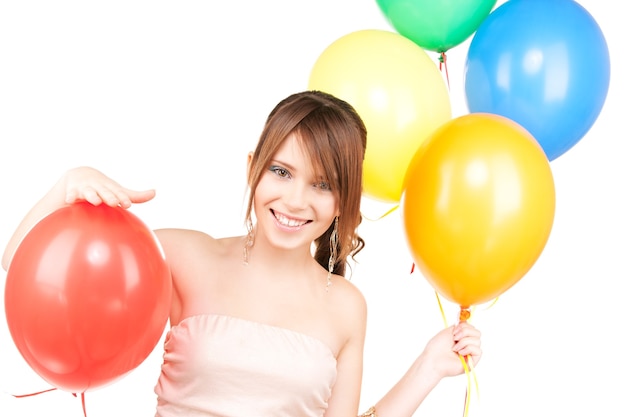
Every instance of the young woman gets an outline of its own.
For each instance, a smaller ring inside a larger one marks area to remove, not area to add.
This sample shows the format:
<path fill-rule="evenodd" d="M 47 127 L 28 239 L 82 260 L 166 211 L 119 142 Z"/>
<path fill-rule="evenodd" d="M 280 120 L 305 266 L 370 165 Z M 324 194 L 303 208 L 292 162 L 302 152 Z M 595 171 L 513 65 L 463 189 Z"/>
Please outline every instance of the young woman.
<path fill-rule="evenodd" d="M 360 291 L 344 277 L 349 259 L 363 249 L 364 242 L 359 236 L 362 166 L 366 143 L 366 128 L 357 113 L 347 102 L 319 91 L 307 91 L 288 96 L 271 111 L 255 151 L 249 155 L 248 170 L 249 199 L 246 218 L 248 235 L 216 239 L 201 231 L 174 229 L 156 230 L 171 270 L 174 291 L 160 377 L 155 387 L 158 417 L 233 416 L 345 417 L 358 415 L 366 323 L 366 304 Z M 468 323 L 462 322 L 435 335 L 399 382 L 364 415 L 387 417 L 411 416 L 440 379 L 465 372 L 460 356 L 470 357 L 475 365 L 481 357 L 480 332 Z M 126 208 L 153 199 L 154 190 L 140 191 L 126 189 L 94 168 L 82 167 L 68 170 L 51 190 L 27 214 L 8 243 L 1 262 L 6 270 L 21 238 L 42 217 L 59 208 L 80 201 Z"/>

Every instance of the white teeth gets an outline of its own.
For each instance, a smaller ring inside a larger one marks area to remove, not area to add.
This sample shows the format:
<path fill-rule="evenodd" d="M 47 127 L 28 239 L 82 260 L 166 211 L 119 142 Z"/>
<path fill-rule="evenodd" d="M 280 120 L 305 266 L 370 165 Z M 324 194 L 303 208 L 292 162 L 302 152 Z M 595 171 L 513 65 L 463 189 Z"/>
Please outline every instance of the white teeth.
<path fill-rule="evenodd" d="M 290 227 L 298 227 L 303 225 L 306 224 L 306 221 L 298 220 L 291 219 L 283 215 L 278 213 L 274 213 L 276 218 L 280 224 Z"/>

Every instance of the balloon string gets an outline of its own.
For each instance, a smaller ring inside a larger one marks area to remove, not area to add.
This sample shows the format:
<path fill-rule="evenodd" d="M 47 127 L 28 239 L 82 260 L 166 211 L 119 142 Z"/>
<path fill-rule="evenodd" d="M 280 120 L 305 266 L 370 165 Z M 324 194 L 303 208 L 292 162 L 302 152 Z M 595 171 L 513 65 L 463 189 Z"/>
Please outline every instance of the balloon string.
<path fill-rule="evenodd" d="M 81 400 L 82 406 L 84 417 L 87 417 L 86 407 L 85 400 L 85 395 L 83 391 L 81 394 Z"/>
<path fill-rule="evenodd" d="M 438 304 L 442 317 L 444 324 L 444 328 L 447 328 L 448 326 L 444 310 L 441 300 L 438 293 L 435 290 L 435 293 Z"/>
<path fill-rule="evenodd" d="M 53 391 L 58 389 L 55 387 L 33 393 L 25 394 L 13 394 L 12 396 L 15 398 L 25 398 Z M 85 398 L 85 396 L 84 392 L 82 393 L 81 394 L 81 403 L 84 416 L 85 417 L 87 417 Z M 74 393 L 72 393 L 73 396 L 76 397 L 78 396 Z"/>
<path fill-rule="evenodd" d="M 464 369 L 467 380 L 467 384 L 466 391 L 463 416 L 467 417 L 469 412 L 470 401 L 472 390 L 471 392 L 472 375 L 473 377 L 473 381 L 476 387 L 476 395 L 479 396 L 478 383 L 474 366 L 471 356 L 464 356 L 458 355 L 461 361 Z M 459 315 L 459 321 L 469 321 L 471 317 L 471 310 L 462 306 Z"/>
<path fill-rule="evenodd" d="M 58 388 L 52 388 L 41 391 L 27 394 L 15 395 L 13 395 L 13 397 L 18 398 L 24 398 L 33 396 L 49 392 L 53 391 L 57 389 Z"/>
<path fill-rule="evenodd" d="M 476 395 L 479 396 L 478 383 L 474 366 L 471 356 L 465 356 L 459 355 L 467 380 L 466 394 L 465 395 L 463 416 L 467 417 L 469 413 L 469 404 L 470 406 L 472 375 L 474 384 L 476 387 Z M 439 295 L 435 290 L 435 294 L 444 324 L 444 328 L 447 328 L 448 326 L 443 306 Z M 459 316 L 459 321 L 468 321 L 471 317 L 471 310 L 462 307 Z"/>
<path fill-rule="evenodd" d="M 464 409 L 463 416 L 468 417 L 471 394 L 471 383 L 472 381 L 471 376 L 474 375 L 474 382 L 476 386 L 477 394 L 478 396 L 478 389 L 476 377 L 474 369 L 471 358 L 470 356 L 464 357 L 459 355 L 461 361 L 463 365 L 467 379 L 467 385 L 464 405 Z"/>
<path fill-rule="evenodd" d="M 448 71 L 447 64 L 447 56 L 445 52 L 441 52 L 439 58 L 439 69 L 440 71 L 445 70 L 445 74 L 448 87 L 449 90 L 450 88 L 450 84 Z"/>
<path fill-rule="evenodd" d="M 398 206 L 400 205 L 395 205 L 387 211 L 382 215 L 375 219 L 369 218 L 366 216 L 362 215 L 362 217 L 369 221 L 377 221 L 382 219 L 393 212 L 400 207 Z"/>

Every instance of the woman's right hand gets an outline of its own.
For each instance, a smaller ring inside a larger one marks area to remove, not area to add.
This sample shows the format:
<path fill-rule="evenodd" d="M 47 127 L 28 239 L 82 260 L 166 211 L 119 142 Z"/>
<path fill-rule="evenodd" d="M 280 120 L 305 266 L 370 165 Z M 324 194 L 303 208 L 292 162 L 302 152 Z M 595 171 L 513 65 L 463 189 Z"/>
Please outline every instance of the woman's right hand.
<path fill-rule="evenodd" d="M 118 206 L 127 209 L 134 203 L 142 203 L 150 200 L 156 195 L 154 190 L 137 191 L 123 187 L 96 169 L 89 167 L 79 167 L 68 170 L 57 182 L 48 193 L 35 204 L 22 220 L 8 242 L 2 257 L 2 267 L 7 271 L 14 253 L 22 239 L 31 228 L 40 220 L 54 211 L 70 204 L 83 201 L 96 205 L 105 204 L 113 207 Z"/>
<path fill-rule="evenodd" d="M 94 205 L 99 205 L 103 203 L 112 207 L 119 206 L 123 208 L 128 208 L 134 203 L 142 203 L 151 200 L 155 195 L 155 190 L 149 190 L 137 191 L 123 187 L 113 180 L 94 168 L 88 167 L 79 167 L 67 171 L 61 180 L 64 185 L 65 191 L 65 195 L 64 200 L 66 204 L 70 204 L 82 201 L 86 201 Z"/>

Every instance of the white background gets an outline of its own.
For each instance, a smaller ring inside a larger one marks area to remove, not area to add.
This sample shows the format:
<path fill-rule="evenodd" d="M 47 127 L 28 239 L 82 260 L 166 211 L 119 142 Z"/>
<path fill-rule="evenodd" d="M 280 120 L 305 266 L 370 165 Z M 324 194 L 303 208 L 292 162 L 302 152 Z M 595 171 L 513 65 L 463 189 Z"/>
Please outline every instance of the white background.
<path fill-rule="evenodd" d="M 246 153 L 253 148 L 267 113 L 284 96 L 306 88 L 311 67 L 324 48 L 341 36 L 360 29 L 391 29 L 374 0 L 325 0 L 305 3 L 287 0 L 252 1 L 32 1 L 0 2 L 0 240 L 3 246 L 22 216 L 68 167 L 85 164 L 95 166 L 131 188 L 157 188 L 155 201 L 132 210 L 152 227 L 193 227 L 218 236 L 242 232 Z M 577 145 L 551 163 L 557 192 L 557 212 L 549 242 L 533 269 L 491 307 L 476 310 L 473 321 L 483 332 L 484 357 L 477 370 L 478 389 L 472 384 L 470 416 L 501 417 L 572 415 L 624 416 L 625 371 L 623 322 L 626 237 L 624 186 L 626 172 L 623 124 L 624 62 L 620 40 L 624 38 L 624 24 L 616 2 L 580 0 L 602 28 L 611 52 L 612 79 L 605 107 L 593 127 Z M 413 274 L 398 210 L 380 221 L 366 220 L 359 231 L 368 242 L 352 279 L 363 291 L 369 303 L 369 330 L 366 348 L 362 411 L 379 398 L 402 373 L 444 321 L 431 287 L 417 271 Z M 22 360 L 7 330 L 5 320 L 0 320 L 0 416 L 83 416 L 79 399 L 62 390 L 18 400 L 11 395 L 30 393 L 49 388 Z M 88 417 L 119 415 L 152 416 L 155 405 L 153 389 L 160 368 L 161 342 L 150 357 L 123 380 L 86 394 Z M 419 416 L 461 416 L 467 380 L 461 376 L 441 383 L 415 415 Z M 466 114 L 462 74 L 469 40 L 447 52 L 453 116 Z M 365 200 L 364 215 L 374 219 L 384 208 Z M 457 307 L 443 302 L 446 320 L 454 321 Z"/>

